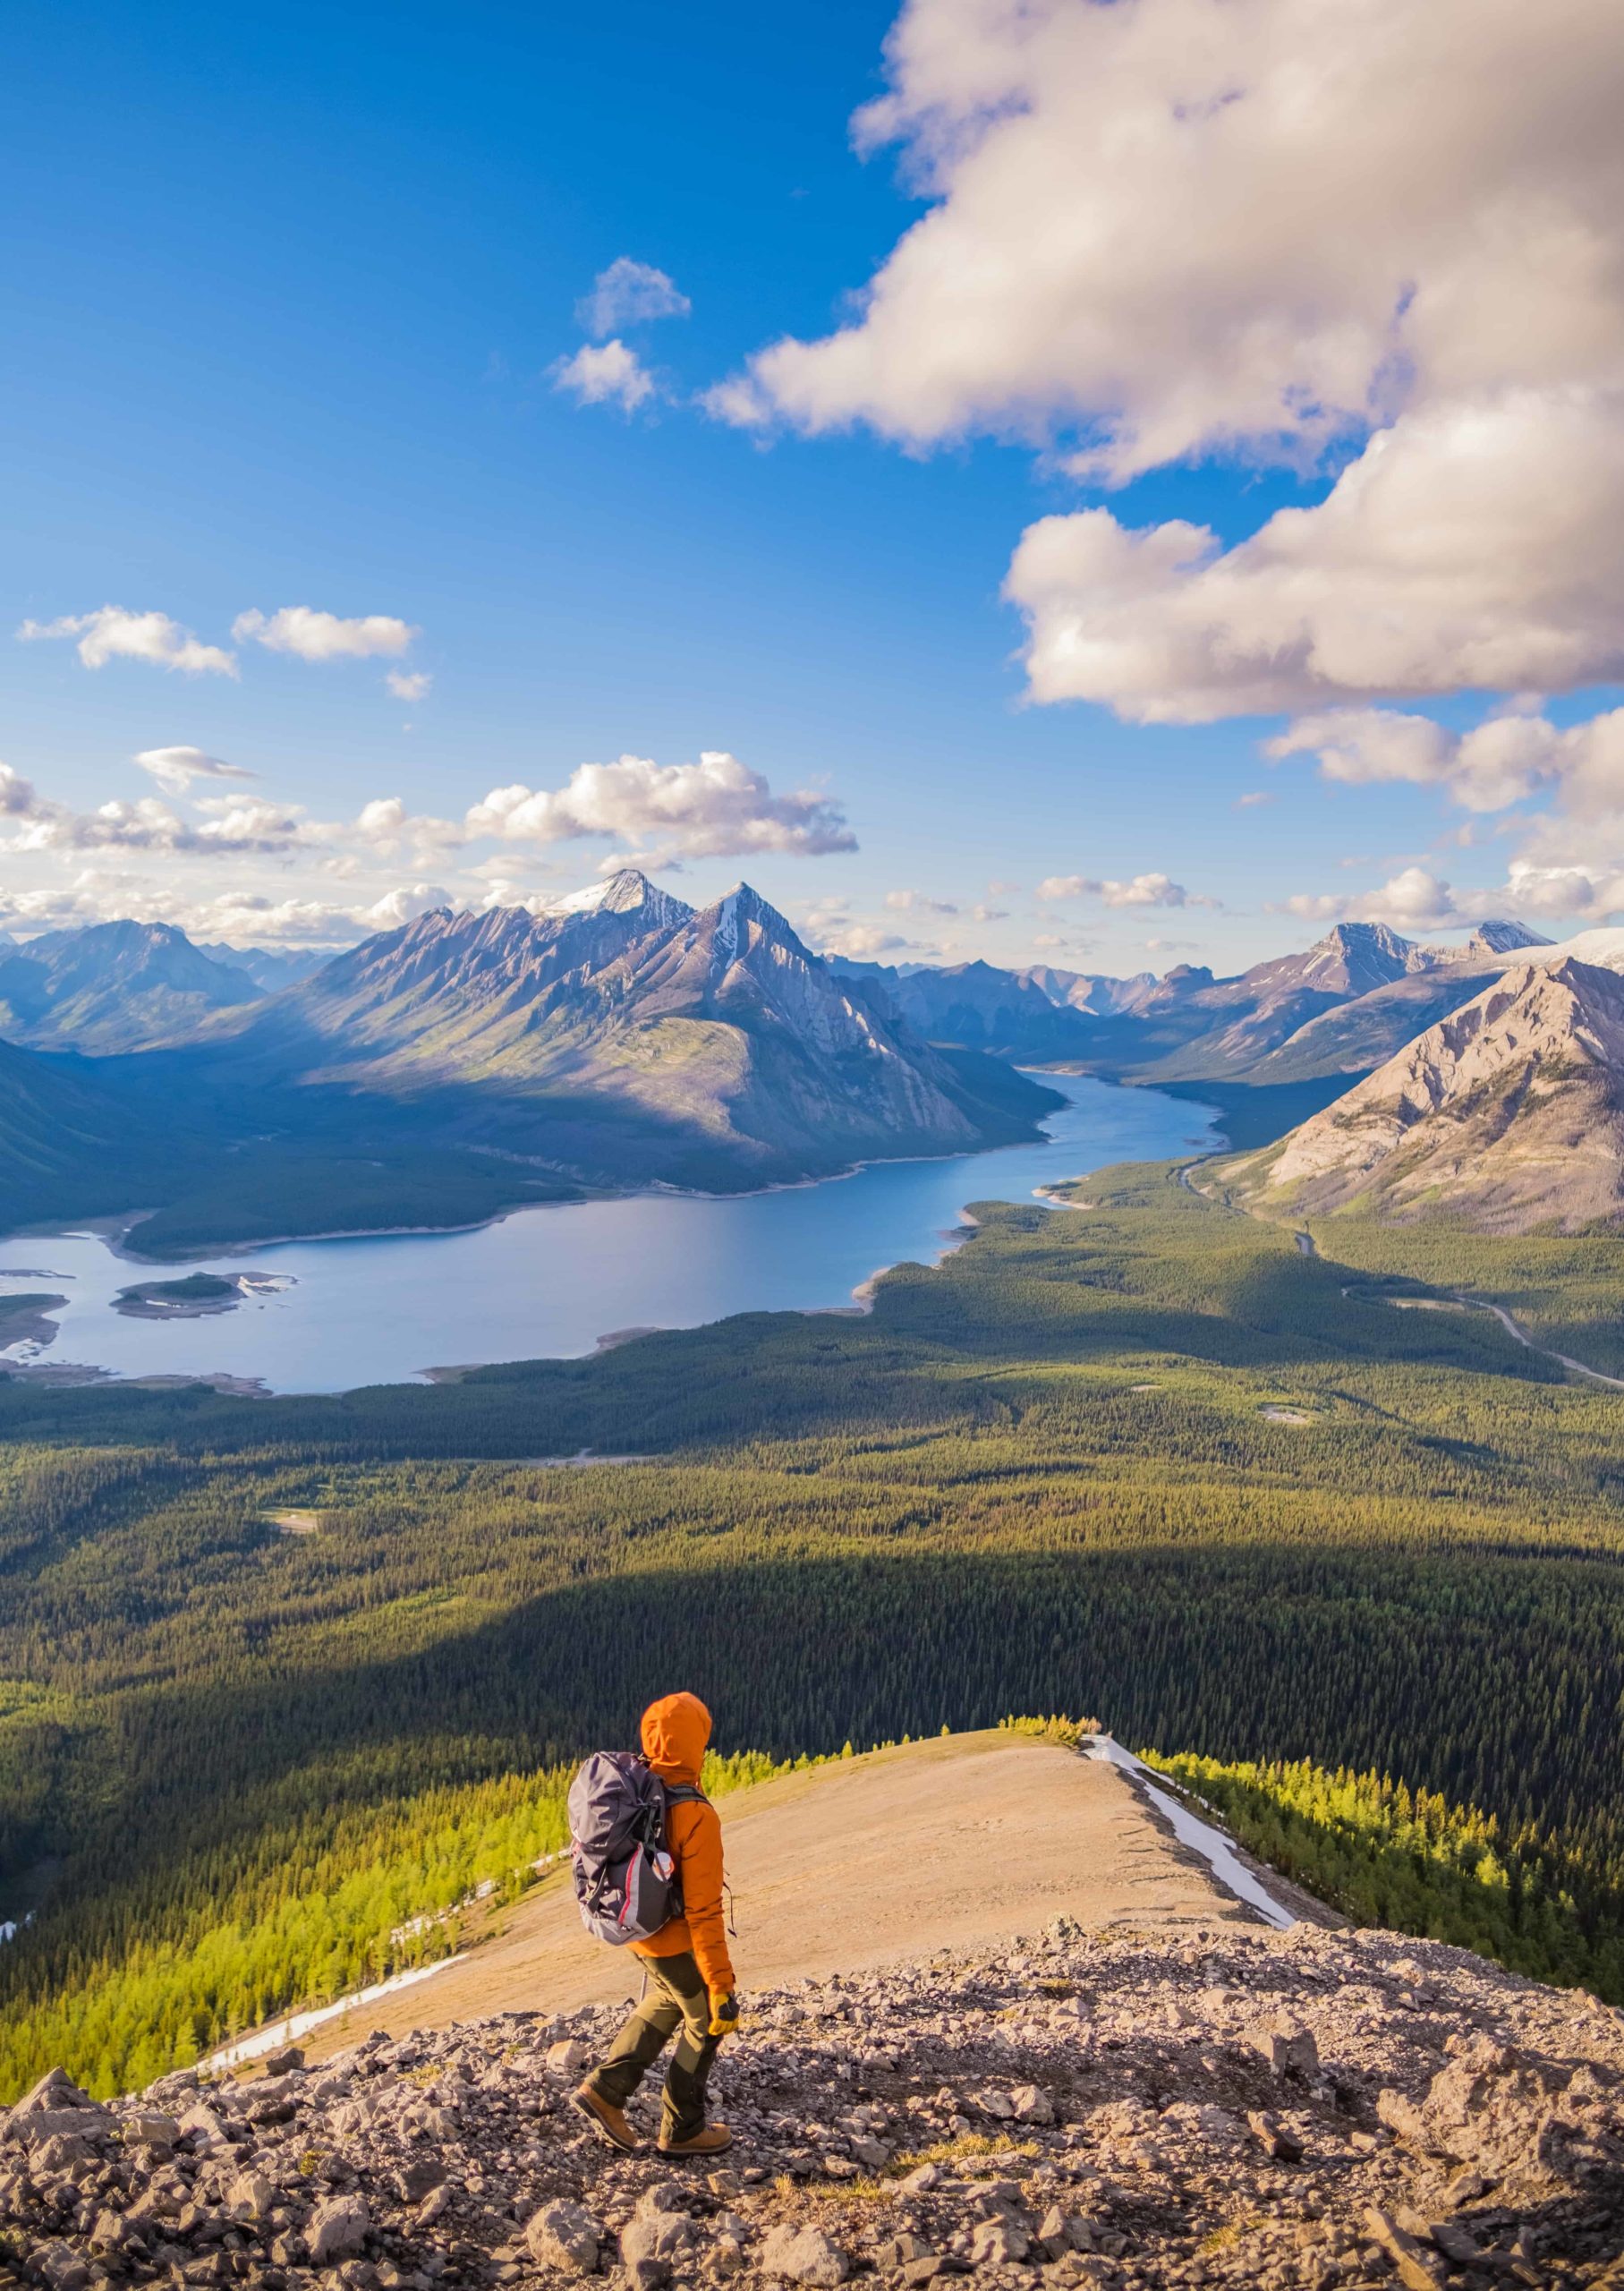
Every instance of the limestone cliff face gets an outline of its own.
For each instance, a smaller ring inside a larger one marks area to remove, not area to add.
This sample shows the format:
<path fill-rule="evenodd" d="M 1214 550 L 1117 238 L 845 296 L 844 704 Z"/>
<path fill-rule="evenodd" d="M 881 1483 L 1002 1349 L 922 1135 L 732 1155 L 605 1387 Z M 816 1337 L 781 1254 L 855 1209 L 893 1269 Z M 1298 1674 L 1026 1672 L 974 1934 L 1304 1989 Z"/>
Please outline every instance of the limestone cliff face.
<path fill-rule="evenodd" d="M 1549 1222 L 1567 1230 L 1624 1215 L 1624 979 L 1612 971 L 1569 958 L 1517 964 L 1269 1152 L 1229 1166 L 1229 1183 L 1260 1207 L 1325 1212 L 1363 1202 L 1395 1217 L 1447 1213 L 1493 1232 L 1518 1232 Z"/>

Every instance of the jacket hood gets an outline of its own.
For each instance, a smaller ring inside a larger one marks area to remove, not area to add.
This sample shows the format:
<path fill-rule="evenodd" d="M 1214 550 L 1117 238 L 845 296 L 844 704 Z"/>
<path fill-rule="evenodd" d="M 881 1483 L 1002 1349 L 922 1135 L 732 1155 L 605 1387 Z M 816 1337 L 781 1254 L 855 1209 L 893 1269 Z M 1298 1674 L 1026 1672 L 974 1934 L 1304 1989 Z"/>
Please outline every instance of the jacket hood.
<path fill-rule="evenodd" d="M 642 1749 L 650 1766 L 665 1780 L 697 1783 L 704 1753 L 711 1733 L 711 1717 L 705 1705 L 693 1693 L 681 1691 L 659 1699 L 644 1712 L 641 1729 Z"/>

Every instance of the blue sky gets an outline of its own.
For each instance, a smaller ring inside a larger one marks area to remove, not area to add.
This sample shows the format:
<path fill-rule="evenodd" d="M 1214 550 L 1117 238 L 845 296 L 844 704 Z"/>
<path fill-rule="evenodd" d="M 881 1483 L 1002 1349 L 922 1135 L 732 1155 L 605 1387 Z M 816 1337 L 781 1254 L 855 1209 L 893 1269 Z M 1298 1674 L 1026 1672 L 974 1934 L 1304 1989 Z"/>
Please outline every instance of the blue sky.
<path fill-rule="evenodd" d="M 1503 679 L 1437 661 L 1297 684 L 1262 711 L 1232 678 L 1212 721 L 1150 721 L 1139 669 L 1089 669 L 1081 695 L 1033 700 L 1022 645 L 1047 646 L 1056 612 L 1163 651 L 1188 586 L 1123 601 L 1075 513 L 1095 506 L 1130 534 L 1188 519 L 1233 551 L 1283 509 L 1317 505 L 1385 428 L 1404 446 L 1455 387 L 1431 337 L 1398 401 L 1375 388 L 1298 437 L 1264 437 L 1244 400 L 1254 378 L 1223 383 L 1174 438 L 1068 473 L 1079 439 L 1171 422 L 1167 374 L 1203 362 L 1113 304 L 1110 392 L 1037 338 L 1055 279 L 1021 280 L 1021 251 L 1064 199 L 1008 146 L 1008 230 L 994 310 L 974 302 L 976 182 L 920 121 L 971 9 L 914 0 L 912 62 L 884 55 L 893 7 L 420 8 L 139 9 L 69 4 L 7 11 L 0 112 L 12 227 L 0 251 L 12 353 L 0 374 L 5 484 L 4 626 L 76 627 L 0 645 L 0 748 L 14 789 L 0 881 L 16 929 L 122 910 L 169 915 L 206 936 L 346 938 L 424 898 L 546 897 L 621 852 L 671 864 L 671 887 L 702 898 L 745 873 L 823 941 L 897 958 L 931 950 L 1114 969 L 1256 959 L 1354 910 L 1442 930 L 1503 904 L 1509 858 L 1528 853 L 1525 911 L 1552 932 L 1614 913 L 1624 886 L 1583 867 L 1615 830 L 1597 796 L 1616 669 L 1603 640 L 1555 657 L 1544 592 L 1493 653 Z M 485 843 L 447 830 L 494 788 L 567 792 L 580 766 L 628 756 L 686 768 L 707 751 L 735 757 L 747 782 L 718 826 L 702 789 L 675 835 L 574 833 L 584 805 L 542 805 L 538 830 Z M 588 341 L 575 306 L 619 259 L 663 273 L 689 313 L 614 329 L 650 383 L 641 404 L 582 403 L 556 373 Z M 1470 757 L 1392 728 L 1423 719 L 1467 733 L 1526 691 L 1518 720 L 1541 727 L 1508 802 L 1488 809 Z M 288 609 L 404 623 L 402 649 L 310 658 L 231 634 L 241 614 Z M 694 401 L 784 336 L 812 345 L 846 327 L 872 373 L 854 387 L 811 353 L 752 382 L 757 412 L 721 420 Z M 130 650 L 86 666 L 87 615 L 156 613 L 235 665 L 191 672 Z M 945 226 L 942 279 L 898 294 L 889 348 L 855 299 L 924 214 Z M 999 594 L 1023 532 L 1063 519 L 1065 599 L 1020 610 Z M 1300 0 L 1241 0 L 1257 37 L 1229 62 L 1263 103 L 1301 28 Z M 1006 370 L 940 383 L 930 345 L 987 322 L 1014 343 Z M 854 152 L 851 115 L 889 87 L 914 87 L 900 147 Z M 1211 266 L 1213 341 L 1278 284 L 1228 272 Z M 809 855 L 770 810 L 804 790 L 847 830 Z M 1056 86 L 1084 90 L 1101 60 L 1075 47 L 1044 58 L 1033 124 Z M 1313 314 L 1287 297 L 1305 392 L 1331 403 Z M 979 78 L 958 121 L 979 134 L 1007 103 L 1006 61 Z M 1135 12 L 1176 57 L 1194 0 L 1139 0 Z M 1469 224 L 1484 185 L 1466 149 L 1437 203 Z M 1094 38 L 1088 0 L 1040 0 L 1055 38 Z M 1271 763 L 1259 743 L 1331 710 L 1340 725 Z M 1078 201 L 1111 200 L 1110 169 L 1082 134 Z M 1175 710 L 1210 713 L 1206 669 L 1168 675 Z M 397 799 L 398 834 L 345 832 L 378 799 Z M 1097 311 L 1120 283 L 1088 274 L 1059 285 Z M 1551 822 L 1583 782 L 1585 830 Z M 1176 202 L 1148 262 L 1185 239 Z M 432 683 L 409 702 L 385 689 L 388 672 Z M 1525 377 L 1473 373 L 1476 402 Z M 1558 186 L 1588 221 L 1586 177 Z M 1562 388 L 1617 383 L 1574 368 Z"/>

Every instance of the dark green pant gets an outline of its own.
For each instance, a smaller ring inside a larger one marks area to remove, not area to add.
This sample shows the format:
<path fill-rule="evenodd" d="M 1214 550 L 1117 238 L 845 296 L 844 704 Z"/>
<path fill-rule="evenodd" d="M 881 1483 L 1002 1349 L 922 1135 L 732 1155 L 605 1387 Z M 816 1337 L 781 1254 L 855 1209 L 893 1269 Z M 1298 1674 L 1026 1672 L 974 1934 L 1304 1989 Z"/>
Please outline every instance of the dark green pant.
<path fill-rule="evenodd" d="M 661 2137 L 668 2141 L 691 2138 L 705 2125 L 707 2082 L 720 2040 L 710 2035 L 710 2005 L 707 1986 L 691 1953 L 642 1960 L 649 1989 L 622 2028 L 608 2057 L 589 2079 L 599 2097 L 623 2108 L 675 2033 L 677 2040 L 664 2086 Z"/>

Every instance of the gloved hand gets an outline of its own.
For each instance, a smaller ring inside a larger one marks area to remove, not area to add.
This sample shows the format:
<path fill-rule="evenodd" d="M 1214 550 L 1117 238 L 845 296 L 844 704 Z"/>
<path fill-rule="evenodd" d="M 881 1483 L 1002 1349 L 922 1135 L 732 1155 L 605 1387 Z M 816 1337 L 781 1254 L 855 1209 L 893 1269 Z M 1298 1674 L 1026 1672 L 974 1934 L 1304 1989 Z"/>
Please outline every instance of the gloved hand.
<path fill-rule="evenodd" d="M 711 2013 L 709 2032 L 711 2037 L 723 2037 L 735 2031 L 738 2026 L 739 2010 L 736 1996 L 731 1992 L 720 1998 L 713 1995 L 710 2000 Z"/>

